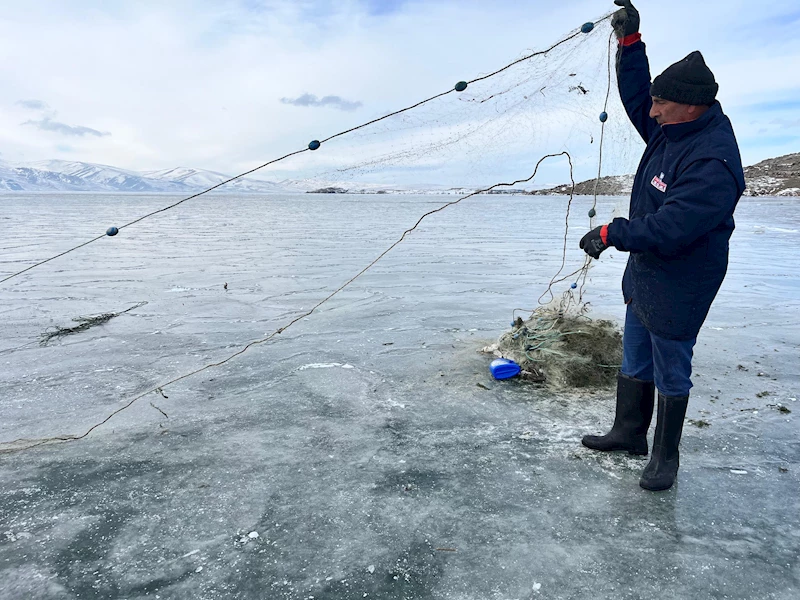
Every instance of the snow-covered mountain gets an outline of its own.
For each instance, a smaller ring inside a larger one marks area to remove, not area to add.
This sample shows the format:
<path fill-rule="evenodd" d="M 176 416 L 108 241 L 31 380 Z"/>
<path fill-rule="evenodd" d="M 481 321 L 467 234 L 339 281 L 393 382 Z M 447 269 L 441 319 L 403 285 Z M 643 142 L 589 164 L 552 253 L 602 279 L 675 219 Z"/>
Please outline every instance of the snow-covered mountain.
<path fill-rule="evenodd" d="M 165 192 L 184 193 L 193 193 L 207 189 L 231 177 L 221 173 L 188 168 L 179 168 L 156 171 L 137 172 L 106 165 L 75 161 L 49 160 L 17 165 L 0 162 L 0 191 L 33 191 L 140 192 L 161 193 Z M 271 193 L 291 191 L 288 186 L 261 180 L 244 178 L 222 186 L 219 192 L 254 193 Z"/>
<path fill-rule="evenodd" d="M 33 167 L 13 166 L 5 164 L 0 166 L 0 190 L 7 191 L 61 191 L 95 189 L 95 186 L 88 184 L 80 178 L 67 173 L 46 170 Z"/>
<path fill-rule="evenodd" d="M 91 191 L 95 190 L 129 192 L 176 192 L 189 191 L 189 187 L 180 182 L 164 181 L 153 181 L 144 174 L 105 165 L 73 161 L 51 160 L 32 163 L 26 166 L 39 173 L 56 173 L 76 178 L 86 187 L 79 191 Z"/>
<path fill-rule="evenodd" d="M 0 191 L 39 191 L 181 193 L 191 194 L 206 190 L 233 177 L 219 172 L 183 167 L 153 171 L 139 172 L 106 165 L 75 161 L 50 160 L 18 165 L 0 162 Z M 439 185 L 389 186 L 373 183 L 316 179 L 289 179 L 273 182 L 249 176 L 228 183 L 213 191 L 221 193 L 312 193 L 335 188 L 352 193 L 363 193 L 421 194 L 428 193 L 455 194 L 464 190 Z"/>
<path fill-rule="evenodd" d="M 218 172 L 184 167 L 152 171 L 139 172 L 106 165 L 76 161 L 48 160 L 14 166 L 0 161 L 0 192 L 13 191 L 130 192 L 160 193 L 167 192 L 191 194 L 206 190 L 227 180 L 232 176 Z M 474 190 L 432 184 L 400 185 L 389 185 L 373 183 L 319 179 L 287 179 L 276 182 L 260 179 L 256 176 L 248 176 L 228 183 L 217 189 L 214 193 L 312 193 L 335 189 L 357 194 L 385 193 L 398 194 L 444 194 L 448 195 L 468 193 Z"/>
<path fill-rule="evenodd" d="M 193 188 L 207 189 L 229 179 L 232 176 L 212 171 L 181 167 L 156 171 L 148 171 L 140 174 L 150 179 L 168 182 L 178 182 Z M 228 189 L 228 191 L 264 193 L 287 192 L 286 186 L 276 183 L 245 177 L 226 184 L 221 190 Z"/>

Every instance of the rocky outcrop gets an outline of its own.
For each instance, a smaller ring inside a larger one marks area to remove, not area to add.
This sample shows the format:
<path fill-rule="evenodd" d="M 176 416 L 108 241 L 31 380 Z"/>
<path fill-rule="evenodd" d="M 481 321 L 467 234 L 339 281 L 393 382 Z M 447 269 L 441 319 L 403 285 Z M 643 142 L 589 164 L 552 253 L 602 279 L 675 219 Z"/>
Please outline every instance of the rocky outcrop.
<path fill-rule="evenodd" d="M 800 152 L 779 157 L 765 160 L 757 164 L 745 168 L 745 177 L 747 185 L 745 195 L 752 196 L 800 196 Z"/>
<path fill-rule="evenodd" d="M 757 164 L 745 168 L 745 178 L 747 186 L 744 196 L 800 196 L 800 153 L 796 153 L 765 160 Z M 632 174 L 621 176 L 610 176 L 601 178 L 597 186 L 597 195 L 622 196 L 630 195 L 634 178 Z M 539 195 L 562 195 L 569 194 L 572 188 L 571 184 L 566 184 L 547 189 L 534 191 L 528 193 Z M 595 178 L 575 184 L 575 195 L 593 195 L 595 188 Z"/>
<path fill-rule="evenodd" d="M 634 177 L 633 175 L 624 175 L 620 176 L 608 176 L 600 178 L 600 180 L 592 179 L 575 184 L 575 195 L 595 195 L 595 185 L 597 182 L 597 194 L 607 196 L 621 196 L 630 195 L 632 189 Z M 566 184 L 543 190 L 536 190 L 528 193 L 535 195 L 566 195 L 570 194 L 572 188 L 571 184 Z"/>
<path fill-rule="evenodd" d="M 502 194 L 511 195 L 524 195 L 529 193 L 525 190 L 521 189 L 508 189 L 502 188 L 500 189 L 494 189 L 490 190 L 486 193 L 490 195 L 504 195 Z"/>
<path fill-rule="evenodd" d="M 337 187 L 325 187 L 314 190 L 311 190 L 305 193 L 320 194 L 343 194 L 348 193 L 348 190 L 343 188 Z"/>

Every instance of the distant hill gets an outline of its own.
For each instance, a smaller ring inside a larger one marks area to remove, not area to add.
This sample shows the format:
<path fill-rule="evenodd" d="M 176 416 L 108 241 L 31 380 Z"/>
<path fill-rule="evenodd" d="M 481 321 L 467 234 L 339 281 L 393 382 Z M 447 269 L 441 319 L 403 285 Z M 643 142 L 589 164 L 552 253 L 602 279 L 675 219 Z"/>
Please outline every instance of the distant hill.
<path fill-rule="evenodd" d="M 575 195 L 594 195 L 596 181 L 597 183 L 597 194 L 611 196 L 630 195 L 632 188 L 634 179 L 634 175 L 623 175 L 619 176 L 608 176 L 600 178 L 599 182 L 595 179 L 588 180 L 575 184 Z M 528 193 L 535 195 L 556 195 L 569 194 L 572 188 L 571 184 L 565 184 L 556 187 L 542 190 L 536 190 Z"/>
<path fill-rule="evenodd" d="M 170 193 L 193 194 L 210 188 L 227 180 L 233 176 L 213 171 L 182 167 L 153 171 L 139 172 L 106 165 L 76 161 L 51 160 L 32 163 L 13 165 L 0 161 L 0 192 L 105 192 Z M 400 194 L 448 194 L 469 193 L 473 190 L 425 184 L 393 188 L 371 183 L 344 182 L 313 179 L 287 179 L 275 182 L 263 180 L 251 175 L 225 184 L 217 189 L 214 193 L 329 193 L 333 191 L 351 194 L 370 194 L 377 193 Z"/>
<path fill-rule="evenodd" d="M 12 165 L 0 161 L 0 192 L 50 191 L 81 192 L 197 193 L 229 179 L 230 175 L 212 171 L 181 167 L 156 171 L 138 172 L 111 166 L 77 161 L 50 160 L 18 165 Z M 389 187 L 373 184 L 302 179 L 298 180 L 267 181 L 250 176 L 229 183 L 219 188 L 219 193 L 331 193 L 368 194 L 377 193 L 400 194 L 466 194 L 475 190 L 423 184 Z M 745 196 L 800 196 L 800 152 L 766 160 L 745 169 L 747 186 Z M 633 184 L 634 175 L 604 176 L 597 182 L 593 179 L 577 183 L 575 189 L 576 195 L 594 195 L 596 186 L 598 195 L 617 196 L 629 195 Z M 493 190 L 489 193 L 514 193 L 542 195 L 561 195 L 570 193 L 571 185 L 565 184 L 550 188 L 526 192 L 522 190 Z"/>
<path fill-rule="evenodd" d="M 231 178 L 232 176 L 212 171 L 181 167 L 157 171 L 148 171 L 141 174 L 147 178 L 170 183 L 180 183 L 195 189 L 207 189 Z M 220 188 L 220 191 L 228 191 L 258 193 L 266 193 L 285 192 L 287 188 L 277 183 L 245 177 L 231 182 Z"/>
<path fill-rule="evenodd" d="M 796 153 L 765 160 L 757 164 L 744 169 L 747 187 L 744 196 L 800 196 L 800 153 Z M 634 175 L 601 177 L 596 191 L 600 195 L 622 196 L 630 195 L 633 185 Z M 594 195 L 595 178 L 575 184 L 575 195 Z M 537 195 L 561 195 L 570 193 L 571 185 L 567 184 L 543 190 L 537 190 L 529 193 Z"/>
<path fill-rule="evenodd" d="M 745 177 L 747 184 L 746 195 L 755 196 L 800 196 L 800 152 L 779 157 L 765 160 L 755 165 L 745 168 Z"/>
<path fill-rule="evenodd" d="M 0 162 L 0 191 L 42 191 L 87 192 L 193 193 L 207 189 L 230 178 L 230 176 L 216 172 L 182 167 L 158 171 L 138 172 L 111 166 L 77 161 L 51 160 L 19 165 L 12 165 Z M 271 193 L 287 191 L 287 187 L 277 183 L 251 178 L 244 178 L 230 183 L 220 188 L 220 192 L 247 193 Z"/>

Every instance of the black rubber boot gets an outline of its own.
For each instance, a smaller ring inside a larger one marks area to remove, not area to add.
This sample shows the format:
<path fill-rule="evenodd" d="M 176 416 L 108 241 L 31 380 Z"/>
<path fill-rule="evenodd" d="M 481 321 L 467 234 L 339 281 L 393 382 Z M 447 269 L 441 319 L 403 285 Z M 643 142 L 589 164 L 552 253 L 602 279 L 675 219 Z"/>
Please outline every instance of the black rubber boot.
<path fill-rule="evenodd" d="M 654 382 L 639 380 L 619 373 L 617 383 L 616 415 L 614 423 L 610 432 L 603 436 L 584 436 L 581 443 L 590 449 L 602 451 L 626 451 L 634 455 L 648 455 L 647 434 L 653 414 L 655 389 Z"/>
<path fill-rule="evenodd" d="M 640 479 L 640 487 L 650 491 L 661 491 L 669 489 L 673 484 L 676 478 L 679 466 L 679 445 L 689 397 L 667 397 L 659 392 L 657 419 L 652 456 Z"/>

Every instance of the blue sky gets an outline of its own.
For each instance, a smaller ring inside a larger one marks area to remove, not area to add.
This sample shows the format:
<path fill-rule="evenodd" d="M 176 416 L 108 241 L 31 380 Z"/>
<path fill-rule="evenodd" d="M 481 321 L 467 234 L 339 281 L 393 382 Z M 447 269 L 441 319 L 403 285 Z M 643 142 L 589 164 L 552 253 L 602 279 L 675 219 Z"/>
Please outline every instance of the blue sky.
<path fill-rule="evenodd" d="M 613 2 L 581 0 L 568 2 L 501 0 L 237 0 L 156 2 L 54 1 L 33 0 L 6 6 L 0 25 L 0 52 L 11 59 L 0 62 L 0 158 L 13 163 L 56 158 L 104 163 L 139 170 L 185 165 L 233 173 L 300 147 L 315 133 L 338 131 L 441 91 L 454 81 L 494 70 L 530 50 L 546 47 L 580 24 L 614 10 Z M 745 163 L 800 150 L 800 16 L 796 0 L 754 4 L 742 1 L 639 0 L 643 30 L 654 75 L 695 49 L 701 49 L 721 85 L 720 99 L 735 127 Z"/>

